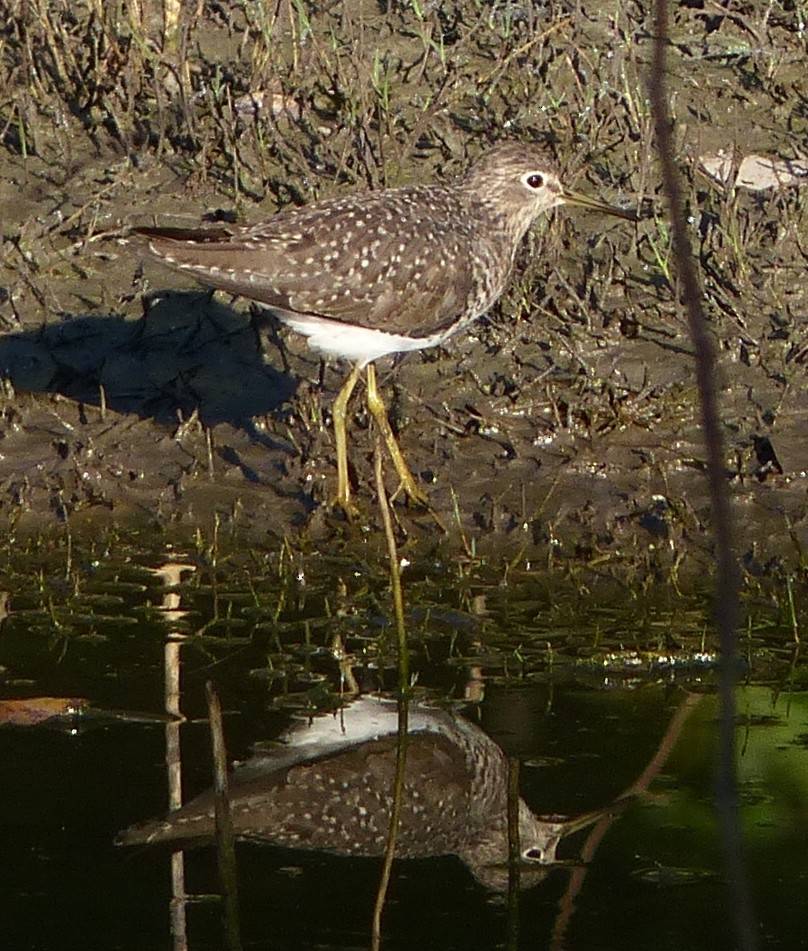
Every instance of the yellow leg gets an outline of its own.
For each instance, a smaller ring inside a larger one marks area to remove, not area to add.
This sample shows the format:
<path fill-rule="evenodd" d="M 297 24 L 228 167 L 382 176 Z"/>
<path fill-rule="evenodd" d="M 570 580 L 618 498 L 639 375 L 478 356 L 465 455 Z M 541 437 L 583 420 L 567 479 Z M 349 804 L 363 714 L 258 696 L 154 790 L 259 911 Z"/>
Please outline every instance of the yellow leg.
<path fill-rule="evenodd" d="M 350 498 L 351 491 L 348 470 L 346 424 L 348 403 L 361 373 L 361 367 L 357 364 L 347 378 L 333 405 L 333 419 L 337 458 L 338 480 L 338 491 L 336 503 L 341 506 L 346 513 L 350 514 L 352 510 Z"/>
<path fill-rule="evenodd" d="M 366 368 L 367 382 L 367 405 L 385 441 L 387 448 L 406 494 L 414 502 L 424 506 L 428 505 L 428 498 L 418 487 L 412 474 L 405 461 L 389 422 L 384 402 L 378 389 L 375 367 L 373 363 L 369 363 Z"/>

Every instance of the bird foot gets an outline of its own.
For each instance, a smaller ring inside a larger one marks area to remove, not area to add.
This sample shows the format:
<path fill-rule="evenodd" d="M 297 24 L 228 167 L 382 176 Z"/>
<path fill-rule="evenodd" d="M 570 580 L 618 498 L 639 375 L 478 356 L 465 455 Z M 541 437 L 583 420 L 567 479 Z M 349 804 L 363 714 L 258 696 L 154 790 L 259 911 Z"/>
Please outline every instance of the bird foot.
<path fill-rule="evenodd" d="M 430 509 L 430 503 L 428 495 L 419 488 L 412 477 L 407 480 L 402 479 L 397 489 L 390 497 L 390 502 L 394 501 L 404 493 L 409 503 L 420 509 Z"/>
<path fill-rule="evenodd" d="M 349 494 L 347 497 L 339 494 L 329 503 L 332 510 L 340 510 L 345 516 L 348 521 L 355 521 L 359 518 L 361 513 L 358 507 L 351 499 Z"/>

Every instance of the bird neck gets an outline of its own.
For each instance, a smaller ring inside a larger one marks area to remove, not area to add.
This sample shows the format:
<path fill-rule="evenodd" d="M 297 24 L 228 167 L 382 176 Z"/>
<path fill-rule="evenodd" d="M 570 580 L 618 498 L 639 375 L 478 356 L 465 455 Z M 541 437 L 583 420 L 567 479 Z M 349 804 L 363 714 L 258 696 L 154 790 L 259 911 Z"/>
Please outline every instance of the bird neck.
<path fill-rule="evenodd" d="M 518 197 L 507 193 L 502 194 L 496 193 L 489 194 L 471 193 L 467 199 L 469 206 L 474 206 L 474 217 L 485 224 L 485 229 L 492 239 L 497 241 L 500 245 L 506 244 L 512 246 L 513 254 L 537 215 L 535 207 L 519 201 Z"/>

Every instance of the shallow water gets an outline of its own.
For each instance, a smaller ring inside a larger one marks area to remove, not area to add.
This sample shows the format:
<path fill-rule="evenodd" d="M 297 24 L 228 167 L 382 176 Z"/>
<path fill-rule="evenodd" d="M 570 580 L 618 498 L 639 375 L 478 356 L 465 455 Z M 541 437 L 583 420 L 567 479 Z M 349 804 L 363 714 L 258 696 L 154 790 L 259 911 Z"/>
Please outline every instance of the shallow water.
<path fill-rule="evenodd" d="M 25 553 L 28 576 L 6 569 L 10 611 L 1 632 L 2 698 L 82 697 L 83 712 L 32 725 L 34 709 L 5 708 L 0 738 L 5 946 L 12 948 L 171 948 L 169 853 L 156 849 L 120 849 L 112 844 L 118 830 L 166 810 L 166 732 L 180 736 L 186 797 L 210 785 L 209 744 L 203 697 L 205 681 L 214 680 L 222 697 L 230 757 L 245 758 L 252 743 L 277 736 L 294 712 L 331 704 L 340 676 L 329 649 L 334 632 L 342 635 L 365 689 L 393 685 L 384 580 L 337 560 L 322 567 L 322 578 L 255 564 L 252 580 L 237 557 L 214 563 L 192 551 L 137 555 L 122 546 L 106 548 L 103 558 L 58 546 Z M 607 806 L 629 791 L 631 803 L 561 843 L 560 854 L 567 862 L 521 893 L 515 910 L 483 888 L 455 857 L 397 863 L 384 920 L 385 947 L 711 948 L 732 946 L 720 848 L 712 802 L 717 710 L 708 652 L 694 649 L 694 632 L 706 627 L 702 608 L 656 611 L 654 624 L 620 604 L 601 602 L 576 626 L 560 624 L 562 595 L 548 600 L 539 579 L 512 585 L 511 600 L 472 582 L 463 591 L 413 578 L 408 604 L 415 668 L 428 695 L 473 700 L 466 712 L 521 764 L 522 794 L 535 813 L 574 816 Z M 778 682 L 739 686 L 738 759 L 745 835 L 757 909 L 767 947 L 807 947 L 804 931 L 808 702 L 782 670 Z M 250 948 L 366 947 L 380 862 L 243 844 L 237 847 L 243 943 Z M 223 948 L 220 904 L 210 898 L 187 905 L 189 948 Z M 192 895 L 218 892 L 215 851 L 204 847 L 186 854 L 186 891 Z M 164 716 L 163 658 L 174 651 L 181 655 L 181 726 Z M 771 675 L 770 654 L 756 645 L 749 673 Z M 677 631 L 681 620 L 679 654 L 649 651 Z M 643 649 L 620 651 L 620 641 Z"/>

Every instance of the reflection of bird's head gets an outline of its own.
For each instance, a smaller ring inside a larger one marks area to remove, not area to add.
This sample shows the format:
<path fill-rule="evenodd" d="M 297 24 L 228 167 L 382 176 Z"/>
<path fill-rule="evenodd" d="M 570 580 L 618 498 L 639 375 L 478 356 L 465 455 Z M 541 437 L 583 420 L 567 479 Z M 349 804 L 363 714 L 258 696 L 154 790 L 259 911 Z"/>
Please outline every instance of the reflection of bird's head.
<path fill-rule="evenodd" d="M 556 862 L 556 850 L 567 829 L 569 824 L 555 819 L 544 820 L 534 815 L 524 802 L 519 800 L 520 888 L 531 887 L 542 882 Z M 486 835 L 471 840 L 460 854 L 479 882 L 492 891 L 505 892 L 509 886 L 507 816 L 500 814 Z"/>

